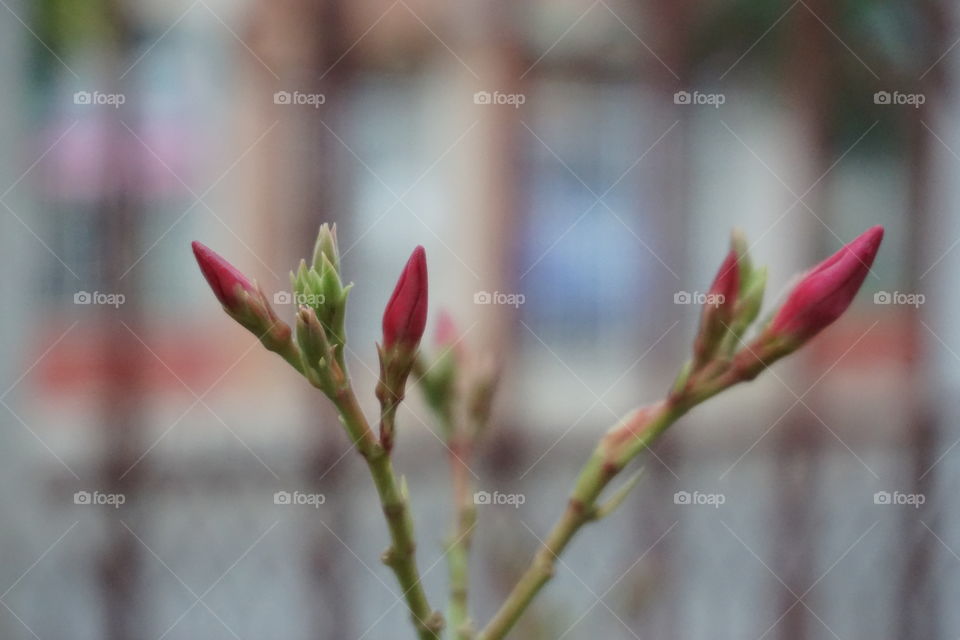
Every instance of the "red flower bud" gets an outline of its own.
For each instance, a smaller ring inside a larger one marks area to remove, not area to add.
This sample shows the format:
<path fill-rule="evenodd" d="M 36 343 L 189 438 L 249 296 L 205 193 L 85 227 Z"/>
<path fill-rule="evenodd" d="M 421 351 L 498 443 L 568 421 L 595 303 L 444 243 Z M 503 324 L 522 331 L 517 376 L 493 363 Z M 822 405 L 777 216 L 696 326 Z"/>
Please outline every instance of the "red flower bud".
<path fill-rule="evenodd" d="M 424 334 L 426 323 L 428 296 L 428 282 L 425 252 L 422 246 L 417 246 L 407 262 L 384 312 L 382 325 L 383 331 L 383 348 L 388 350 L 395 345 L 402 344 L 409 348 L 416 348 Z"/>
<path fill-rule="evenodd" d="M 229 310 L 236 312 L 240 312 L 242 301 L 238 296 L 242 290 L 256 296 L 256 290 L 253 284 L 238 270 L 218 254 L 199 242 L 193 241 L 192 248 L 196 259 L 204 276 L 220 303 Z"/>
<path fill-rule="evenodd" d="M 885 232 L 882 226 L 874 226 L 808 272 L 794 288 L 771 322 L 769 331 L 775 335 L 804 340 L 811 337 L 839 318 L 851 303 L 869 272 Z"/>
<path fill-rule="evenodd" d="M 710 288 L 703 308 L 699 333 L 694 343 L 695 369 L 702 367 L 715 355 L 729 331 L 734 318 L 740 286 L 739 254 L 732 248 L 722 263 Z"/>
<path fill-rule="evenodd" d="M 731 249 L 721 265 L 709 291 L 708 299 L 712 299 L 716 307 L 723 307 L 732 311 L 736 304 L 740 286 L 740 280 L 739 257 L 735 249 Z"/>

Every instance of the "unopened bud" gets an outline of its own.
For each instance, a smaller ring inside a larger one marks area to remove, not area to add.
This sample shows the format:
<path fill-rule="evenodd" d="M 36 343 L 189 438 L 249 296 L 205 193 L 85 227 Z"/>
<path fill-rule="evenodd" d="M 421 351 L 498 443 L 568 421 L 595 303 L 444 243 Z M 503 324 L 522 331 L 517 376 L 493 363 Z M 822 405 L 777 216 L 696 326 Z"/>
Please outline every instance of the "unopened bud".
<path fill-rule="evenodd" d="M 383 330 L 383 345 L 385 350 L 389 350 L 398 345 L 402 345 L 407 349 L 416 350 L 425 330 L 428 298 L 428 283 L 425 251 L 421 245 L 414 249 L 399 278 L 393 293 L 385 309 L 382 326 Z"/>
<path fill-rule="evenodd" d="M 336 224 L 323 223 L 320 227 L 314 249 L 312 260 L 313 267 L 317 270 L 321 272 L 321 257 L 324 255 L 333 267 L 335 271 L 339 272 L 340 268 L 340 260 L 336 230 Z"/>
<path fill-rule="evenodd" d="M 733 367 L 740 379 L 750 379 L 777 360 L 795 351 L 842 315 L 852 302 L 866 277 L 878 251 L 884 232 L 882 226 L 874 226 L 804 275 L 791 291 L 786 300 L 759 336 L 735 355 Z"/>
<path fill-rule="evenodd" d="M 242 292 L 256 294 L 256 288 L 250 280 L 221 256 L 198 241 L 193 241 L 191 247 L 203 275 L 220 303 L 230 312 L 241 312 Z"/>
<path fill-rule="evenodd" d="M 423 247 L 419 246 L 414 249 L 403 270 L 385 310 L 382 323 L 383 333 L 383 342 L 378 348 L 380 363 L 380 376 L 376 389 L 376 394 L 381 404 L 381 426 L 380 443 L 388 453 L 392 449 L 394 438 L 394 415 L 397 407 L 404 398 L 407 378 L 416 360 L 420 341 L 425 330 L 427 310 L 428 288 L 426 259 Z"/>
<path fill-rule="evenodd" d="M 292 332 L 289 326 L 278 318 L 260 287 L 252 282 L 222 257 L 204 245 L 195 241 L 192 245 L 193 252 L 204 276 L 224 310 L 236 321 L 258 337 L 269 350 L 279 353 L 289 360 L 295 358 L 294 353 L 296 349 L 292 342 Z"/>
<path fill-rule="evenodd" d="M 774 317 L 768 330 L 771 335 L 802 343 L 808 340 L 839 318 L 852 302 L 869 272 L 884 235 L 883 227 L 875 226 L 865 232 L 807 273 L 795 287 Z"/>
<path fill-rule="evenodd" d="M 320 227 L 310 266 L 302 259 L 296 272 L 291 274 L 291 282 L 298 301 L 313 309 L 317 320 L 322 325 L 330 345 L 337 350 L 337 358 L 342 361 L 342 348 L 346 341 L 345 323 L 347 298 L 352 285 L 343 286 L 339 270 L 339 254 L 337 244 L 335 227 L 325 224 Z"/>
<path fill-rule="evenodd" d="M 329 393 L 332 389 L 331 365 L 336 361 L 332 356 L 330 345 L 323 327 L 317 318 L 315 309 L 302 304 L 297 312 L 296 335 L 302 356 L 305 374 L 311 383 Z"/>
<path fill-rule="evenodd" d="M 741 285 L 740 293 L 734 313 L 734 319 L 731 325 L 730 337 L 728 337 L 730 349 L 735 349 L 742 337 L 757 318 L 762 307 L 766 285 L 768 269 L 764 266 L 752 270 L 748 280 Z"/>
<path fill-rule="evenodd" d="M 703 309 L 699 332 L 694 345 L 694 369 L 699 369 L 710 360 L 719 349 L 729 330 L 734 317 L 740 286 L 738 256 L 735 250 L 731 249 L 721 265 L 710 289 Z"/>

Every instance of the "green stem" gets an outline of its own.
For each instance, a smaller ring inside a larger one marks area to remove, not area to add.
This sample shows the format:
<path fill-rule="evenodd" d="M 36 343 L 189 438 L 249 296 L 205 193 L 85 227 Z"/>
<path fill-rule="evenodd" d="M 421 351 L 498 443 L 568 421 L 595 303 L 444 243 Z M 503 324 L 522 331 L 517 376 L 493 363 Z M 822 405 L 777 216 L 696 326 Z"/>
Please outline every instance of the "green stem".
<path fill-rule="evenodd" d="M 629 457 L 621 460 L 612 459 L 603 440 L 582 469 L 570 497 L 565 511 L 535 555 L 531 563 L 496 614 L 478 636 L 478 640 L 499 640 L 505 637 L 555 571 L 555 562 L 581 527 L 595 518 L 598 498 L 603 490 L 628 461 L 654 440 L 686 411 L 686 407 L 673 403 L 664 403 L 656 415 L 651 416 L 648 428 L 636 437 L 635 443 L 631 445 Z"/>
<path fill-rule="evenodd" d="M 395 429 L 396 413 L 401 400 L 391 399 L 389 400 L 381 399 L 380 438 L 380 442 L 384 449 L 389 453 L 393 448 L 395 437 Z M 378 386 L 378 393 L 380 388 Z"/>
<path fill-rule="evenodd" d="M 352 441 L 360 453 L 368 462 L 377 454 L 378 444 L 374 435 L 363 413 L 352 387 L 347 383 L 332 395 L 331 399 L 340 414 L 341 421 Z"/>
<path fill-rule="evenodd" d="M 450 459 L 454 501 L 456 510 L 451 541 L 448 547 L 448 559 L 450 590 L 450 598 L 448 606 L 448 623 L 456 640 L 472 640 L 474 634 L 470 626 L 468 603 L 469 583 L 469 559 L 473 530 L 476 524 L 476 508 L 473 501 L 472 484 L 468 476 L 469 470 L 466 460 L 469 456 L 468 449 L 461 441 L 453 440 L 450 444 L 451 453 Z"/>
<path fill-rule="evenodd" d="M 431 609 L 422 585 L 416 562 L 416 547 L 414 529 L 405 488 L 398 480 L 388 454 L 377 442 L 350 386 L 346 386 L 332 397 L 348 433 L 367 463 L 379 496 L 391 539 L 391 545 L 383 554 L 383 562 L 392 569 L 401 588 L 411 615 L 411 619 L 421 640 L 439 640 L 443 624 L 442 616 Z"/>

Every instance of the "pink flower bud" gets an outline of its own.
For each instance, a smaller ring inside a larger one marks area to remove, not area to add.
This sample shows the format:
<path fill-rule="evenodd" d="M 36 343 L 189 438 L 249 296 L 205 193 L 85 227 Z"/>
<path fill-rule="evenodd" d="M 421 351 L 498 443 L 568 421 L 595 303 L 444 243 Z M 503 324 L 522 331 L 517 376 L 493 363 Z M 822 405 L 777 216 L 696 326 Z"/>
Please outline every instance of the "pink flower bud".
<path fill-rule="evenodd" d="M 383 348 L 388 350 L 395 345 L 403 345 L 408 348 L 415 349 L 424 334 L 426 323 L 428 296 L 428 283 L 425 251 L 422 246 L 417 246 L 405 266 L 385 310 L 382 323 L 383 333 Z"/>
<path fill-rule="evenodd" d="M 694 369 L 698 369 L 704 365 L 717 353 L 729 331 L 734 318 L 740 286 L 739 254 L 732 247 L 721 265 L 710 288 L 703 308 L 700 327 L 694 346 Z"/>
<path fill-rule="evenodd" d="M 769 332 L 774 335 L 801 340 L 809 339 L 841 316 L 851 303 L 869 272 L 885 232 L 882 226 L 874 226 L 808 272 L 794 288 L 771 322 Z"/>
<path fill-rule="evenodd" d="M 220 303 L 228 309 L 236 313 L 241 312 L 243 303 L 240 297 L 241 292 L 245 291 L 252 295 L 257 295 L 254 285 L 238 270 L 218 254 L 201 243 L 194 240 L 192 247 L 195 257 L 204 276 Z"/>
<path fill-rule="evenodd" d="M 710 288 L 708 298 L 715 301 L 715 306 L 724 308 L 732 313 L 737 301 L 740 285 L 739 255 L 735 249 L 731 249 L 722 263 Z"/>

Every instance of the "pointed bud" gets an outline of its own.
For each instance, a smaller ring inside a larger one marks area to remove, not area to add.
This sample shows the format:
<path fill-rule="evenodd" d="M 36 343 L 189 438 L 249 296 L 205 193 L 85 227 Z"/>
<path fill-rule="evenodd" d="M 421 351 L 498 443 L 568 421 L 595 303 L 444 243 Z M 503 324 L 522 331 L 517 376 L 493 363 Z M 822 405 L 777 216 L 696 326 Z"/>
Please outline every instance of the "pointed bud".
<path fill-rule="evenodd" d="M 312 308 L 305 305 L 300 305 L 297 315 L 296 328 L 297 340 L 307 367 L 315 369 L 324 365 L 329 355 L 329 344 L 322 326 L 316 317 L 316 313 Z"/>
<path fill-rule="evenodd" d="M 252 295 L 256 295 L 256 287 L 243 274 L 218 254 L 198 241 L 194 241 L 191 246 L 199 266 L 206 280 L 220 303 L 227 309 L 235 313 L 242 312 L 242 293 L 246 292 Z"/>
<path fill-rule="evenodd" d="M 725 258 L 710 288 L 709 293 L 717 302 L 716 307 L 726 309 L 731 312 L 736 303 L 740 287 L 740 272 L 739 257 L 735 249 L 731 249 Z"/>
<path fill-rule="evenodd" d="M 384 349 L 388 351 L 395 346 L 402 345 L 409 350 L 415 350 L 423 335 L 426 323 L 428 295 L 427 269 L 425 252 L 422 246 L 417 246 L 413 252 L 403 270 L 385 310 L 382 324 Z"/>
<path fill-rule="evenodd" d="M 759 315 L 762 305 L 765 291 L 767 276 L 767 267 L 763 266 L 752 270 L 748 281 L 742 284 L 734 315 L 734 320 L 725 346 L 726 352 L 731 352 L 739 345 L 744 334 Z"/>
<path fill-rule="evenodd" d="M 738 258 L 738 264 L 741 283 L 741 292 L 743 283 L 748 280 L 753 270 L 753 265 L 749 255 L 747 239 L 743 231 L 735 227 L 731 233 L 731 248 L 736 254 Z"/>
<path fill-rule="evenodd" d="M 380 377 L 375 391 L 381 405 L 380 444 L 386 452 L 391 452 L 394 441 L 394 420 L 396 409 L 404 398 L 407 378 L 416 360 L 420 341 L 425 330 L 427 310 L 427 272 L 425 252 L 422 246 L 417 246 L 407 262 L 384 312 L 382 325 L 383 331 L 383 343 L 378 348 L 380 363 Z"/>
<path fill-rule="evenodd" d="M 332 225 L 325 223 L 320 226 L 312 258 L 313 267 L 319 271 L 321 270 L 322 256 L 326 257 L 333 267 L 335 271 L 339 272 L 340 266 L 340 259 L 336 231 L 336 224 Z"/>
<path fill-rule="evenodd" d="M 741 289 L 740 297 L 736 314 L 738 323 L 745 329 L 757 318 L 762 307 L 768 273 L 766 265 L 753 270 L 749 279 Z"/>
<path fill-rule="evenodd" d="M 338 384 L 342 383 L 343 371 L 327 337 L 327 334 L 317 317 L 316 312 L 313 308 L 302 304 L 297 312 L 296 335 L 303 361 L 305 374 L 310 382 L 332 397 L 336 390 Z"/>
<path fill-rule="evenodd" d="M 884 235 L 883 227 L 875 226 L 865 232 L 807 273 L 791 292 L 786 301 L 774 317 L 768 330 L 770 335 L 800 344 L 809 339 L 840 317 L 852 302 L 869 272 Z"/>
<path fill-rule="evenodd" d="M 344 289 L 339 274 L 326 254 L 321 254 L 321 265 L 318 283 L 324 305 L 332 310 L 340 303 L 343 298 Z M 317 273 L 314 269 L 313 273 Z"/>
<path fill-rule="evenodd" d="M 738 255 L 735 249 L 731 249 L 724 260 L 709 290 L 703 310 L 699 332 L 694 347 L 694 369 L 698 369 L 712 358 L 719 348 L 729 330 L 734 317 L 740 286 Z"/>
<path fill-rule="evenodd" d="M 226 312 L 242 326 L 257 336 L 267 349 L 279 354 L 296 368 L 301 371 L 300 354 L 292 339 L 292 331 L 286 323 L 279 319 L 260 287 L 250 281 L 218 254 L 195 240 L 192 244 L 194 254 L 205 278 Z"/>
<path fill-rule="evenodd" d="M 308 278 L 308 268 L 305 260 L 301 258 L 296 272 L 291 271 L 290 276 L 291 284 L 297 292 L 307 289 L 309 283 Z"/>
<path fill-rule="evenodd" d="M 339 273 L 339 253 L 337 243 L 335 225 L 322 224 L 320 228 L 315 245 L 311 264 L 302 259 L 295 274 L 291 272 L 291 281 L 298 302 L 305 304 L 314 310 L 316 318 L 322 327 L 341 367 L 345 368 L 342 348 L 346 341 L 345 320 L 348 293 L 352 285 L 344 286 Z"/>

